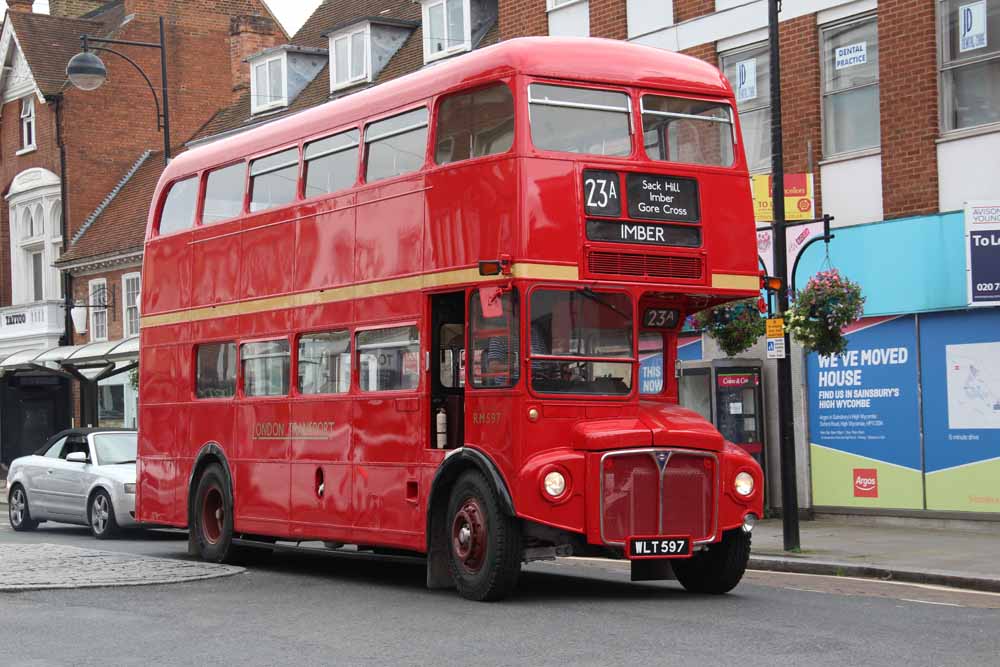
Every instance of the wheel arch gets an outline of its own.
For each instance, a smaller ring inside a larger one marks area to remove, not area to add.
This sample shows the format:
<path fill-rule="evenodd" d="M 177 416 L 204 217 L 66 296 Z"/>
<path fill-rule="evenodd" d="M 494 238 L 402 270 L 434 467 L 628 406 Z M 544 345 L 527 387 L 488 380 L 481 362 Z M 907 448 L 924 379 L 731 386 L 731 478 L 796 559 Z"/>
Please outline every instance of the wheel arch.
<path fill-rule="evenodd" d="M 187 505 L 186 518 L 188 527 L 192 527 L 192 510 L 197 482 L 205 468 L 214 463 L 220 464 L 230 489 L 234 489 L 231 468 L 227 457 L 221 445 L 217 442 L 212 441 L 204 444 L 198 452 L 193 462 L 187 486 Z"/>
<path fill-rule="evenodd" d="M 457 450 L 446 458 L 437 471 L 433 480 L 428 498 L 426 518 L 426 537 L 428 553 L 432 550 L 432 537 L 435 532 L 434 519 L 447 504 L 451 487 L 461 474 L 468 470 L 480 471 L 496 491 L 503 511 L 513 517 L 517 517 L 510 489 L 499 469 L 489 456 L 480 450 L 466 446 Z"/>

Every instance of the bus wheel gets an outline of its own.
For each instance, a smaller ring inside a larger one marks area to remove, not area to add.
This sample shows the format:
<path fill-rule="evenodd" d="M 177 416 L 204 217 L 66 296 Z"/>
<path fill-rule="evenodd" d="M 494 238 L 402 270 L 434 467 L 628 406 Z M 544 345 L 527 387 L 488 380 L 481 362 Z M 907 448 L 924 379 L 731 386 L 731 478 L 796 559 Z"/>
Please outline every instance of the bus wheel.
<path fill-rule="evenodd" d="M 521 538 L 519 526 L 515 518 L 503 513 L 493 488 L 479 472 L 469 471 L 461 475 L 452 490 L 448 506 L 448 513 L 445 525 L 448 531 L 450 572 L 459 592 L 465 598 L 478 601 L 500 600 L 510 594 L 516 586 L 521 564 Z"/>
<path fill-rule="evenodd" d="M 673 567 L 676 577 L 686 590 L 697 593 L 722 594 L 729 592 L 740 582 L 747 568 L 751 544 L 751 536 L 740 528 L 725 533 L 721 542 L 712 545 L 705 551 L 700 552 L 688 560 L 674 560 Z"/>
<path fill-rule="evenodd" d="M 199 555 L 204 561 L 223 562 L 229 558 L 232 550 L 233 528 L 233 504 L 231 490 L 220 464 L 210 464 L 201 474 L 196 491 L 191 530 L 193 531 Z"/>

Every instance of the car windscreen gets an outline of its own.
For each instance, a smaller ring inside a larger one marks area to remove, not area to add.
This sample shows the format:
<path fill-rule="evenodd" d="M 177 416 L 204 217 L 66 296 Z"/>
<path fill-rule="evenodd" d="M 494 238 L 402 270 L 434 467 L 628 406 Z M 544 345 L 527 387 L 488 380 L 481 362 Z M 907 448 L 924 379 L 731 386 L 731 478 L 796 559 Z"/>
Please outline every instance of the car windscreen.
<path fill-rule="evenodd" d="M 588 289 L 574 290 L 538 289 L 532 293 L 530 304 L 530 348 L 532 387 L 536 392 L 567 394 L 627 395 L 631 392 L 633 365 L 633 322 L 631 298 L 625 293 L 597 292 Z"/>
<path fill-rule="evenodd" d="M 110 465 L 130 463 L 135 463 L 137 456 L 137 434 L 133 432 L 123 432 L 119 433 L 100 433 L 93 436 L 98 465 Z"/>
<path fill-rule="evenodd" d="M 552 85 L 535 83 L 529 86 L 530 128 L 533 143 L 538 149 L 582 154 L 625 157 L 631 154 L 630 101 L 627 94 L 615 91 Z"/>

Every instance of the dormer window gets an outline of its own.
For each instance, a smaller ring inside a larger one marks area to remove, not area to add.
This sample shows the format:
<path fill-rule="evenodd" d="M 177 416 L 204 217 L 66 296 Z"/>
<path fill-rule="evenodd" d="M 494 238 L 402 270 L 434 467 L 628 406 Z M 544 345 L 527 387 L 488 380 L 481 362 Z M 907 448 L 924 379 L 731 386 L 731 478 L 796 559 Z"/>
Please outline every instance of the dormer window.
<path fill-rule="evenodd" d="M 250 64 L 252 69 L 251 86 L 251 110 L 254 114 L 277 108 L 285 107 L 288 103 L 287 86 L 287 55 L 283 52 L 251 60 Z"/>
<path fill-rule="evenodd" d="M 470 0 L 422 0 L 423 25 L 425 29 L 424 40 L 424 59 L 425 63 L 471 49 L 471 33 Z"/>
<path fill-rule="evenodd" d="M 371 42 L 371 24 L 356 25 L 346 30 L 329 35 L 331 60 L 331 90 L 336 90 L 348 87 L 358 83 L 371 81 L 371 52 L 369 46 Z"/>

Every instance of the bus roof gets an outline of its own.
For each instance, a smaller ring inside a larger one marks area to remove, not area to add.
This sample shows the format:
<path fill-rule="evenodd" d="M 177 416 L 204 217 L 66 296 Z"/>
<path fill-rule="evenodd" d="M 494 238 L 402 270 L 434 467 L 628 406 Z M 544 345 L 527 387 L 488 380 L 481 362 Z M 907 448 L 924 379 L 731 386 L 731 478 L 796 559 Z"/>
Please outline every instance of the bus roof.
<path fill-rule="evenodd" d="M 590 38 L 527 37 L 510 40 L 463 55 L 382 84 L 275 121 L 254 130 L 219 140 L 184 153 L 173 160 L 161 179 L 161 185 L 182 176 L 231 161 L 236 157 L 259 153 L 338 126 L 351 124 L 362 118 L 386 113 L 432 96 L 466 82 L 517 74 L 619 85 L 639 86 L 716 97 L 732 97 L 731 86 L 717 68 L 701 60 L 678 53 L 617 40 Z"/>

